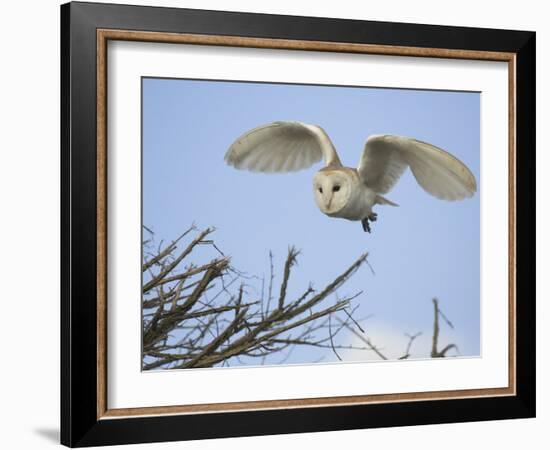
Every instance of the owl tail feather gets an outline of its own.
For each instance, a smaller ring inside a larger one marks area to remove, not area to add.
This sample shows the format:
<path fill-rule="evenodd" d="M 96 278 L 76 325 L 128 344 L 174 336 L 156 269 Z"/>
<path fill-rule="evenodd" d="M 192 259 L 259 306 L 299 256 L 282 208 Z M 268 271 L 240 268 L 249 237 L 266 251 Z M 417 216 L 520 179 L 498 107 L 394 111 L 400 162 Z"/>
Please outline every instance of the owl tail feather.
<path fill-rule="evenodd" d="M 376 204 L 384 205 L 388 205 L 396 207 L 400 206 L 399 205 L 378 194 L 376 196 Z"/>

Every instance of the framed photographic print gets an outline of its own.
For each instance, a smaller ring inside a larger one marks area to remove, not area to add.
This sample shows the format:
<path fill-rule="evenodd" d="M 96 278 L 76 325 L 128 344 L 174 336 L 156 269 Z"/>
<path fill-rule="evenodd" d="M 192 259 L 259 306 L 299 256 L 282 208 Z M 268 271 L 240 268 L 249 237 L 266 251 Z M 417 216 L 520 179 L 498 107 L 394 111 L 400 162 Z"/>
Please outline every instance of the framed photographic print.
<path fill-rule="evenodd" d="M 62 110 L 62 356 L 61 441 L 69 447 L 530 417 L 535 415 L 535 33 L 530 32 L 71 2 L 61 7 Z"/>

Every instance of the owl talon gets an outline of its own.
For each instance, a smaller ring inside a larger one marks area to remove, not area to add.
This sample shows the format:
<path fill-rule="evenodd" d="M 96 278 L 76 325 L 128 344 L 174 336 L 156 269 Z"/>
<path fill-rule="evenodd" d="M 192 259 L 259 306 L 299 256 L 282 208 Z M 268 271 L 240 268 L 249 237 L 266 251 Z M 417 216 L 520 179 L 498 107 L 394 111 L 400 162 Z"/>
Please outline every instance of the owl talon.
<path fill-rule="evenodd" d="M 368 217 L 369 220 L 373 222 L 375 222 L 377 219 L 377 213 L 371 213 Z"/>
<path fill-rule="evenodd" d="M 369 222 L 369 218 L 368 217 L 361 220 L 361 223 L 365 232 L 371 233 L 371 230 Z"/>

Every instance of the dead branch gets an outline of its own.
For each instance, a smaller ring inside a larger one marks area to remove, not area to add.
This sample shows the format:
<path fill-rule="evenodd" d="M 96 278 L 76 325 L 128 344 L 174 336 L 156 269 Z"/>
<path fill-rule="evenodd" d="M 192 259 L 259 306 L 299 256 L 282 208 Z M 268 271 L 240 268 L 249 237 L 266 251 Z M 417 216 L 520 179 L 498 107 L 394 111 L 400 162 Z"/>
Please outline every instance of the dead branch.
<path fill-rule="evenodd" d="M 350 325 L 341 321 L 342 320 L 338 319 L 340 321 L 341 325 L 345 327 L 363 342 L 367 345 L 367 348 L 373 351 L 379 357 L 384 360 L 388 360 L 388 358 L 382 353 L 378 347 L 373 344 L 369 337 L 365 333 L 363 329 L 360 333 L 356 330 Z"/>
<path fill-rule="evenodd" d="M 338 360 L 343 360 L 340 351 L 355 350 L 374 352 L 382 361 L 388 359 L 380 347 L 374 344 L 354 315 L 357 308 L 352 302 L 363 292 L 341 298 L 334 294 L 364 264 L 368 265 L 367 254 L 363 254 L 344 271 L 318 292 L 310 284 L 296 295 L 289 291 L 289 282 L 300 252 L 293 247 L 289 247 L 281 272 L 280 281 L 276 282 L 273 253 L 269 252 L 269 273 L 266 287 L 266 278 L 251 276 L 236 269 L 210 236 L 215 231 L 211 227 L 199 232 L 193 225 L 169 244 L 153 247 L 154 236 L 143 241 L 142 336 L 143 370 L 194 368 L 253 363 L 260 364 L 276 361 L 280 364 L 288 360 L 296 348 L 305 346 L 333 353 Z M 434 316 L 431 357 L 442 358 L 452 349 L 459 350 L 455 343 L 451 343 L 439 350 L 440 318 L 452 329 L 453 325 L 440 309 L 438 300 L 433 298 Z M 196 260 L 194 251 L 199 246 L 212 248 L 211 256 L 202 261 Z M 399 359 L 410 359 L 412 345 L 421 332 L 409 336 L 405 352 Z M 359 345 L 343 344 L 347 331 L 359 338 Z M 256 281 L 261 285 L 259 290 L 255 285 Z M 275 360 L 268 358 L 278 355 Z"/>
<path fill-rule="evenodd" d="M 407 359 L 410 357 L 410 350 L 415 339 L 421 335 L 422 333 L 420 332 L 415 333 L 417 334 L 411 335 L 405 332 L 405 334 L 409 339 L 405 352 L 401 357 L 399 357 L 400 360 Z"/>
<path fill-rule="evenodd" d="M 275 298 L 275 275 L 272 252 L 269 253 L 270 270 L 267 298 L 264 298 L 264 279 L 247 276 L 233 267 L 230 261 L 208 236 L 215 231 L 210 228 L 199 232 L 192 226 L 170 244 L 153 250 L 152 240 L 144 241 L 143 282 L 142 296 L 143 338 L 143 370 L 222 366 L 231 365 L 232 361 L 259 360 L 265 362 L 268 356 L 280 353 L 288 358 L 295 347 L 304 346 L 330 350 L 340 358 L 337 351 L 343 349 L 367 350 L 369 347 L 343 346 L 336 341 L 337 336 L 354 321 L 351 303 L 357 295 L 331 300 L 332 294 L 350 278 L 367 259 L 367 254 L 363 254 L 347 269 L 317 293 L 310 284 L 301 294 L 294 296 L 289 292 L 288 283 L 299 254 L 293 246 L 288 249 L 277 294 Z M 211 246 L 218 255 L 206 261 L 188 264 L 197 245 Z M 261 297 L 257 298 L 251 292 L 257 292 L 252 284 L 256 278 L 262 281 Z M 181 243 L 193 231 L 197 235 L 185 245 Z M 334 326 L 333 319 L 339 324 Z"/>
<path fill-rule="evenodd" d="M 432 299 L 434 310 L 434 318 L 432 342 L 431 358 L 440 358 L 445 357 L 446 353 L 450 350 L 454 348 L 458 351 L 458 347 L 454 344 L 449 344 L 442 349 L 443 350 L 438 351 L 438 344 L 440 327 L 439 326 L 439 317 L 441 316 L 450 327 L 453 328 L 452 324 L 446 317 L 442 312 L 439 307 L 439 302 L 437 298 Z"/>

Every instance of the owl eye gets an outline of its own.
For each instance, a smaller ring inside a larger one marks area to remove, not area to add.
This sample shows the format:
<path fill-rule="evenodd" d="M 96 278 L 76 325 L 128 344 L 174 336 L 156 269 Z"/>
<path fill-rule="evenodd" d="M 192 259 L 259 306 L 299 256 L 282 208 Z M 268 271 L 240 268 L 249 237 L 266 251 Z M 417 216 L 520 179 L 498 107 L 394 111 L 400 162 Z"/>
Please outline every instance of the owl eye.
<path fill-rule="evenodd" d="M 339 185 L 335 185 L 334 187 L 333 185 L 333 192 L 338 192 L 340 190 L 340 186 Z"/>
<path fill-rule="evenodd" d="M 318 189 L 321 194 L 323 193 L 323 190 L 320 186 Z"/>

